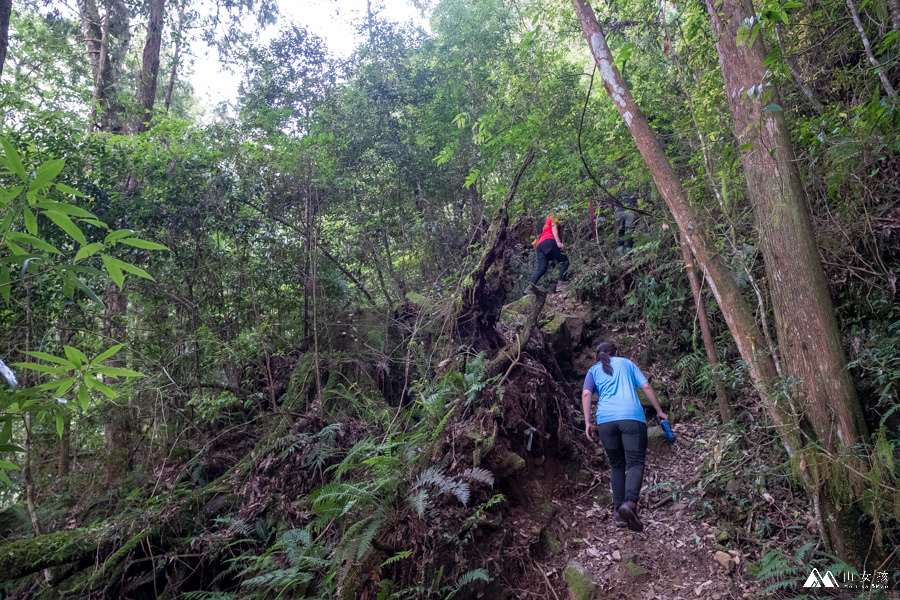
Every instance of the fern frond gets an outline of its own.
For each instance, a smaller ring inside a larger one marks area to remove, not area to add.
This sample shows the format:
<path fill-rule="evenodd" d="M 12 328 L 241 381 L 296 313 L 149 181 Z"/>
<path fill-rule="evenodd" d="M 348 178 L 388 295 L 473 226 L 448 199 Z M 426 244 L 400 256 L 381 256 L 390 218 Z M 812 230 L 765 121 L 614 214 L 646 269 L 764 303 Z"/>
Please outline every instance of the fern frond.
<path fill-rule="evenodd" d="M 475 468 L 466 469 L 460 476 L 460 477 L 488 485 L 493 486 L 495 480 L 493 474 L 486 469 L 477 467 Z"/>
<path fill-rule="evenodd" d="M 457 579 L 450 594 L 446 598 L 451 598 L 461 591 L 465 587 L 479 581 L 487 583 L 491 581 L 487 571 L 483 569 L 476 569 L 467 572 L 459 577 Z"/>
<path fill-rule="evenodd" d="M 358 561 L 362 559 L 371 547 L 372 542 L 384 522 L 383 516 L 380 518 L 374 518 L 368 526 L 364 529 L 359 538 L 356 554 L 356 560 Z"/>

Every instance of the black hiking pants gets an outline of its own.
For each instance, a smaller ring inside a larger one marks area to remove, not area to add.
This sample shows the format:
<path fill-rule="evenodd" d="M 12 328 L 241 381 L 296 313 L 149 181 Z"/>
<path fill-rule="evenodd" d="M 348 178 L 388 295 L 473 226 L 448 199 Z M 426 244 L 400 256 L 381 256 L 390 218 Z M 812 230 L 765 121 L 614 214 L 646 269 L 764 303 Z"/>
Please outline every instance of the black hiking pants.
<path fill-rule="evenodd" d="M 611 483 L 616 510 L 627 500 L 637 503 L 642 482 L 647 444 L 647 427 L 645 423 L 633 420 L 622 420 L 598 424 L 600 440 L 609 458 L 611 473 Z"/>
<path fill-rule="evenodd" d="M 540 243 L 537 247 L 537 269 L 532 279 L 532 284 L 536 284 L 545 273 L 548 267 L 549 260 L 555 260 L 559 266 L 559 280 L 564 281 L 565 274 L 569 266 L 569 261 L 566 255 L 562 253 L 554 239 L 548 239 Z"/>

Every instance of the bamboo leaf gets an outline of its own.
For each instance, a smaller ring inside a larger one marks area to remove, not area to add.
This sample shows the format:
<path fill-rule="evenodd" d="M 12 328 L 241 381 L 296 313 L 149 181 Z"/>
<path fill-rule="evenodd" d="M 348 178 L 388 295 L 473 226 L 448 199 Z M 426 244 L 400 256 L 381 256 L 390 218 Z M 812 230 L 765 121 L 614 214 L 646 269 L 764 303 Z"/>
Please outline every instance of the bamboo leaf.
<path fill-rule="evenodd" d="M 110 277 L 122 291 L 123 288 L 125 277 L 120 267 L 115 262 L 122 262 L 106 255 L 101 255 L 105 267 Z"/>
<path fill-rule="evenodd" d="M 23 182 L 27 182 L 28 179 L 26 171 L 18 154 L 14 147 L 4 138 L 0 138 L 0 144 L 2 144 L 7 161 L 11 170 L 18 175 Z"/>
<path fill-rule="evenodd" d="M 83 291 L 88 298 L 100 306 L 100 307 L 105 309 L 105 305 L 100 297 L 95 294 L 81 279 L 74 275 L 69 273 L 71 280 L 77 287 Z"/>
<path fill-rule="evenodd" d="M 56 212 L 55 210 L 45 210 L 43 214 L 46 216 L 71 237 L 83 245 L 87 245 L 87 241 L 85 235 L 75 223 L 66 215 L 60 212 Z"/>
<path fill-rule="evenodd" d="M 23 215 L 25 227 L 28 232 L 32 235 L 37 235 L 38 231 L 37 221 L 35 216 L 33 212 L 26 206 L 23 211 Z"/>
<path fill-rule="evenodd" d="M 78 388 L 77 397 L 80 403 L 82 410 L 86 411 L 89 407 L 90 399 L 87 388 L 83 385 Z"/>
<path fill-rule="evenodd" d="M 89 363 L 88 359 L 84 353 L 78 349 L 70 346 L 64 346 L 64 351 L 68 359 L 73 363 L 78 365 L 79 367 Z"/>
<path fill-rule="evenodd" d="M 49 244 L 43 240 L 34 236 L 20 232 L 9 232 L 7 235 L 7 239 L 22 243 L 30 244 L 34 247 L 41 250 L 55 254 L 61 254 L 60 250 Z"/>
<path fill-rule="evenodd" d="M 62 170 L 65 164 L 65 159 L 55 159 L 44 163 L 36 169 L 35 179 L 31 183 L 29 187 L 29 191 L 37 191 L 42 189 L 48 185 Z"/>
<path fill-rule="evenodd" d="M 151 250 L 169 250 L 166 246 L 150 241 L 137 238 L 127 238 L 122 240 L 120 242 L 134 247 Z"/>
<path fill-rule="evenodd" d="M 56 183 L 55 186 L 59 191 L 68 194 L 78 197 L 87 197 L 77 190 L 65 184 L 60 183 Z"/>
<path fill-rule="evenodd" d="M 51 362 L 72 368 L 75 366 L 69 361 L 60 357 L 55 356 L 51 354 L 39 351 L 28 351 L 30 352 L 25 352 L 25 354 L 37 359 L 44 360 L 48 362 Z"/>
<path fill-rule="evenodd" d="M 126 368 L 102 366 L 94 369 L 94 372 L 111 377 L 145 377 L 142 373 L 132 370 Z"/>
<path fill-rule="evenodd" d="M 19 470 L 19 467 L 13 463 L 5 460 L 0 460 L 0 469 L 15 470 Z"/>
<path fill-rule="evenodd" d="M 77 262 L 86 258 L 94 254 L 99 251 L 103 248 L 103 244 L 98 242 L 86 245 L 81 247 L 74 257 L 74 262 Z"/>
<path fill-rule="evenodd" d="M 108 349 L 96 357 L 91 361 L 91 364 L 101 364 L 105 360 L 113 356 L 120 350 L 124 347 L 124 344 L 118 344 Z"/>
<path fill-rule="evenodd" d="M 43 209 L 51 210 L 73 216 L 88 219 L 96 219 L 96 216 L 88 211 L 79 207 L 66 203 L 51 201 L 44 201 L 36 203 L 36 206 Z"/>
<path fill-rule="evenodd" d="M 116 241 L 126 237 L 131 236 L 133 232 L 127 229 L 122 229 L 109 233 L 105 238 L 103 243 L 110 244 Z"/>

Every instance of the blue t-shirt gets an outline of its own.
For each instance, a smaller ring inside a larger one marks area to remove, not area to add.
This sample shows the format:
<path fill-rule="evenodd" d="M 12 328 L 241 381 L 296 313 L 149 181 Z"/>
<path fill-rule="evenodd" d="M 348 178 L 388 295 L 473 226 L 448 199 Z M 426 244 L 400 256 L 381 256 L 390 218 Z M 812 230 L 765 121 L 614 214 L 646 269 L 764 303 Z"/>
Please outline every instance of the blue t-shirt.
<path fill-rule="evenodd" d="M 583 389 L 593 392 L 597 392 L 599 396 L 597 411 L 597 424 L 622 420 L 634 420 L 646 423 L 644 412 L 635 389 L 647 383 L 647 379 L 636 365 L 628 359 L 620 357 L 611 357 L 610 363 L 614 374 L 609 376 L 603 369 L 602 363 L 598 363 L 589 369 L 584 382 Z"/>

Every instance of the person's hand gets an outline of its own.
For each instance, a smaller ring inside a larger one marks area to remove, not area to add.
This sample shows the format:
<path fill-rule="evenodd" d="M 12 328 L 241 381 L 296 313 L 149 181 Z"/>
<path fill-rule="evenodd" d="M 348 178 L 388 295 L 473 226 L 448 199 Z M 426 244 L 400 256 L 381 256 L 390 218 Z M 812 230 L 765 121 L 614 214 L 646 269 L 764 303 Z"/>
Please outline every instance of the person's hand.
<path fill-rule="evenodd" d="M 564 243 L 560 242 L 557 242 L 557 245 L 559 249 L 563 249 L 564 247 Z"/>
<path fill-rule="evenodd" d="M 594 426 L 589 423 L 591 422 L 587 422 L 585 428 L 585 433 L 588 439 L 593 443 L 594 441 L 593 434 Z"/>
<path fill-rule="evenodd" d="M 657 414 L 659 420 L 668 420 L 668 418 L 667 414 L 661 411 L 660 410 Z"/>

